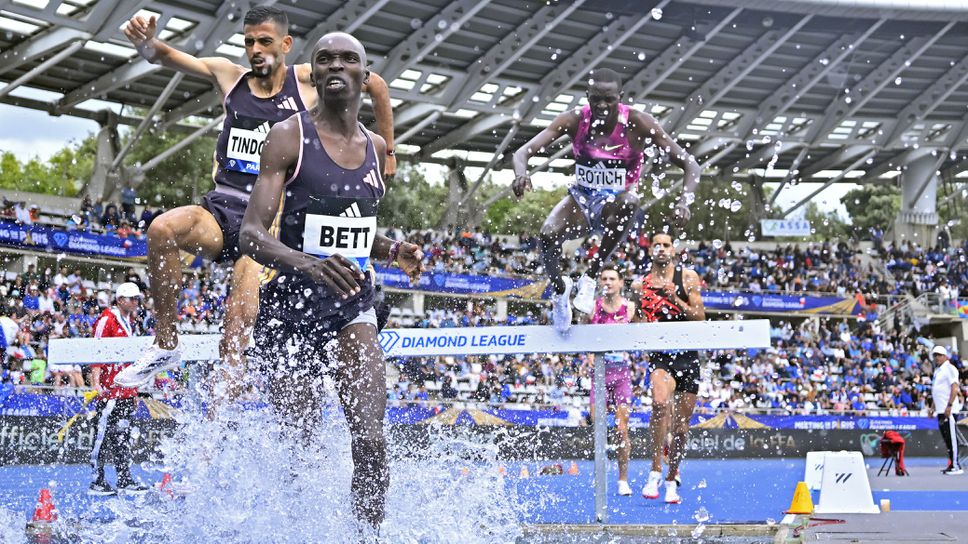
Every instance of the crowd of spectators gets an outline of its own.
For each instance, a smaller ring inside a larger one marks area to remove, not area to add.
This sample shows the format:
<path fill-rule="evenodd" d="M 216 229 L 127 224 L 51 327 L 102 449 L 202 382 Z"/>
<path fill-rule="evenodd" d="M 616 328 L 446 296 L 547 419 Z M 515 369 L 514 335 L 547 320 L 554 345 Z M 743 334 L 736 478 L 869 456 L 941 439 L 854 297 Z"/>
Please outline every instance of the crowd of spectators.
<path fill-rule="evenodd" d="M 0 281 L 0 315 L 16 322 L 17 330 L 12 338 L 6 338 L 0 368 L 0 383 L 83 387 L 86 370 L 76 365 L 47 365 L 45 354 L 48 340 L 58 338 L 85 338 L 93 336 L 93 325 L 103 310 L 111 305 L 114 287 L 111 282 L 98 281 L 78 268 L 62 267 L 56 271 L 48 267 L 40 273 L 34 265 L 29 265 L 22 274 L 5 274 Z M 227 282 L 221 270 L 213 267 L 186 276 L 178 301 L 179 327 L 183 332 L 217 332 L 222 321 Z M 139 334 L 153 334 L 154 322 L 150 290 L 136 270 L 130 267 L 121 281 L 137 283 L 146 297 L 137 321 L 133 325 Z"/>
<path fill-rule="evenodd" d="M 703 353 L 703 378 L 699 394 L 700 412 L 727 409 L 741 412 L 754 410 L 788 414 L 821 414 L 846 411 L 860 414 L 927 415 L 933 366 L 926 349 L 904 331 L 881 332 L 875 322 L 856 327 L 841 319 L 809 319 L 796 327 L 784 321 L 771 331 L 773 347 L 768 349 Z M 408 358 L 393 361 L 395 384 L 388 392 L 389 400 L 403 402 L 424 400 L 471 401 L 493 404 L 519 403 L 527 405 L 548 405 L 557 409 L 570 407 L 585 408 L 591 384 L 592 358 L 586 355 L 537 354 L 533 355 Z M 438 327 L 501 325 L 484 306 L 462 311 L 432 311 L 417 326 Z M 628 353 L 633 389 L 633 410 L 649 407 L 649 354 Z"/>

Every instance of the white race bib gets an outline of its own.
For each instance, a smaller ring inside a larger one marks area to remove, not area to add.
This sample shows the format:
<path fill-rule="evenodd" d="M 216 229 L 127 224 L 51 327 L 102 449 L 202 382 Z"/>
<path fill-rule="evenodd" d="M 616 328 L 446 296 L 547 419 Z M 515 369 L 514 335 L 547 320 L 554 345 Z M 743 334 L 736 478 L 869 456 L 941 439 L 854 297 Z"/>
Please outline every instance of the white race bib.
<path fill-rule="evenodd" d="M 369 258 L 377 231 L 377 220 L 376 216 L 364 217 L 347 217 L 312 214 L 306 213 L 303 237 L 303 251 L 323 258 L 338 254 L 356 262 L 365 271 L 369 263 Z"/>
<path fill-rule="evenodd" d="M 593 190 L 606 190 L 612 192 L 619 192 L 624 190 L 626 186 L 627 169 L 622 166 L 611 166 L 607 165 L 603 162 L 599 161 L 591 165 L 586 165 L 576 162 L 575 166 L 576 170 L 575 172 L 577 184 L 582 187 Z"/>

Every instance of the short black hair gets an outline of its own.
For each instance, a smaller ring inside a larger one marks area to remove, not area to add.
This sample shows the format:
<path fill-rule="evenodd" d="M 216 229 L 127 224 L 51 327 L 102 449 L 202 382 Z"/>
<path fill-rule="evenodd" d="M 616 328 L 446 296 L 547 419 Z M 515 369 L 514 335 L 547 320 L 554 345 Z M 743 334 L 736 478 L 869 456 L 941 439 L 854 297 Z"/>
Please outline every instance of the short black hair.
<path fill-rule="evenodd" d="M 288 17 L 284 11 L 272 5 L 261 5 L 254 7 L 247 11 L 244 17 L 243 25 L 258 25 L 267 22 L 271 22 L 277 25 L 283 35 L 288 34 L 289 28 L 289 22 Z"/>
<path fill-rule="evenodd" d="M 620 279 L 624 279 L 624 274 L 614 265 L 609 264 L 602 267 L 599 276 L 600 276 L 602 272 L 610 271 L 615 273 Z"/>
<path fill-rule="evenodd" d="M 596 68 L 589 73 L 588 81 L 590 85 L 594 83 L 616 83 L 621 91 L 623 84 L 620 74 L 613 70 L 608 68 Z"/>

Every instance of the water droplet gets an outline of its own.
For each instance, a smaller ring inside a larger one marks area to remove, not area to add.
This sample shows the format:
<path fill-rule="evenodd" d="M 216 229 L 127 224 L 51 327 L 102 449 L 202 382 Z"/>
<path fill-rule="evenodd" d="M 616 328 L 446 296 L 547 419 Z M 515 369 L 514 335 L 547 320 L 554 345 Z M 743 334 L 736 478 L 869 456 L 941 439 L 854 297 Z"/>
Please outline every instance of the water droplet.
<path fill-rule="evenodd" d="M 707 488 L 707 481 L 704 479 L 702 479 L 698 482 L 697 487 L 698 489 L 702 489 Z"/>
<path fill-rule="evenodd" d="M 722 240 L 718 239 L 714 239 L 712 242 L 713 247 L 718 250 L 722 248 L 724 244 Z M 703 479 L 703 483 L 705 482 Z"/>
<path fill-rule="evenodd" d="M 896 85 L 901 85 L 903 80 L 901 80 L 903 79 L 899 76 L 895 78 L 894 83 Z"/>
<path fill-rule="evenodd" d="M 640 61 L 644 61 L 646 58 L 646 54 L 643 52 L 641 52 L 637 54 L 637 59 Z"/>
<path fill-rule="evenodd" d="M 438 21 L 437 25 L 439 29 L 445 29 L 448 25 L 447 21 L 445 20 L 442 20 Z"/>
<path fill-rule="evenodd" d="M 825 57 L 819 60 L 820 63 L 825 66 L 829 64 L 830 60 L 830 59 Z"/>
<path fill-rule="evenodd" d="M 662 18 L 663 14 L 663 12 L 661 8 L 653 8 L 651 11 L 651 15 L 653 19 L 658 21 Z"/>
<path fill-rule="evenodd" d="M 742 191 L 742 185 L 740 182 L 736 181 L 732 181 L 730 185 L 733 190 L 738 191 Z"/>
<path fill-rule="evenodd" d="M 742 203 L 738 200 L 733 200 L 735 201 L 732 201 L 729 207 L 730 211 L 735 213 L 739 211 L 742 207 Z"/>
<path fill-rule="evenodd" d="M 694 519 L 700 523 L 704 523 L 708 521 L 711 517 L 709 511 L 705 507 L 701 507 L 694 513 Z"/>
<path fill-rule="evenodd" d="M 415 30 L 420 28 L 423 24 L 421 20 L 417 18 L 413 18 L 412 20 L 411 18 L 410 24 L 411 28 Z"/>

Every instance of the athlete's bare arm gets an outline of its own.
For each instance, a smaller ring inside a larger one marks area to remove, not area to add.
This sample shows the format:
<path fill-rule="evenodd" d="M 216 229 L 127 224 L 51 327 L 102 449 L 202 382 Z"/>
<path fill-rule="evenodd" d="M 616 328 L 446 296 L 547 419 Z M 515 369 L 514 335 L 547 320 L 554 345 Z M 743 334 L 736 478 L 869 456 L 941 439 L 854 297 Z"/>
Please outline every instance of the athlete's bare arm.
<path fill-rule="evenodd" d="M 383 139 L 385 143 L 384 149 L 380 152 L 381 170 L 385 179 L 394 176 L 396 171 L 396 155 L 388 155 L 387 150 L 394 150 L 394 128 L 392 104 L 391 105 L 389 88 L 384 79 L 374 72 L 370 72 L 367 81 L 362 87 L 362 91 L 370 94 L 376 123 L 376 131 Z M 297 80 L 301 87 L 301 94 L 306 109 L 312 109 L 317 104 L 318 95 L 311 81 L 312 67 L 308 62 L 294 66 Z"/>
<path fill-rule="evenodd" d="M 326 285 L 345 299 L 357 293 L 365 280 L 363 273 L 355 264 L 338 254 L 322 259 L 290 248 L 268 232 L 279 210 L 288 172 L 297 162 L 302 145 L 299 116 L 294 116 L 270 128 L 263 151 L 260 172 L 254 187 L 243 220 L 240 233 L 240 245 L 241 251 L 263 265 L 282 271 L 298 272 L 308 275 L 317 283 Z"/>
<path fill-rule="evenodd" d="M 692 202 L 701 177 L 702 170 L 695 158 L 680 146 L 677 141 L 668 134 L 654 117 L 647 113 L 632 109 L 632 120 L 634 124 L 632 128 L 633 137 L 642 141 L 647 145 L 654 145 L 666 152 L 670 161 L 684 170 L 684 179 L 683 192 L 677 204 L 676 217 L 679 227 L 684 226 L 690 217 L 688 207 Z"/>
<path fill-rule="evenodd" d="M 542 152 L 556 140 L 563 135 L 567 134 L 573 138 L 577 132 L 580 116 L 577 111 L 571 110 L 558 115 L 552 123 L 514 153 L 512 161 L 515 177 L 512 186 L 515 196 L 520 197 L 531 187 L 531 181 L 528 172 L 528 160 L 537 153 Z"/>
<path fill-rule="evenodd" d="M 140 16 L 135 16 L 123 27 L 123 32 L 136 48 L 141 56 L 153 64 L 159 64 L 186 74 L 207 78 L 218 88 L 223 95 L 227 94 L 238 79 L 247 69 L 222 57 L 199 57 L 177 50 L 156 37 L 157 25 L 156 17 L 145 18 Z"/>
<path fill-rule="evenodd" d="M 414 283 L 419 282 L 419 277 L 423 270 L 423 254 L 419 245 L 403 242 L 400 245 L 395 259 L 399 266 Z M 392 246 L 395 241 L 381 234 L 377 234 L 374 239 L 374 243 L 371 249 L 371 257 L 382 263 L 389 259 Z M 367 130 L 374 145 L 375 151 L 380 168 L 385 170 L 387 161 L 392 158 L 386 154 L 388 143 L 379 135 Z M 372 82 L 374 74 L 370 73 L 370 82 Z"/>

